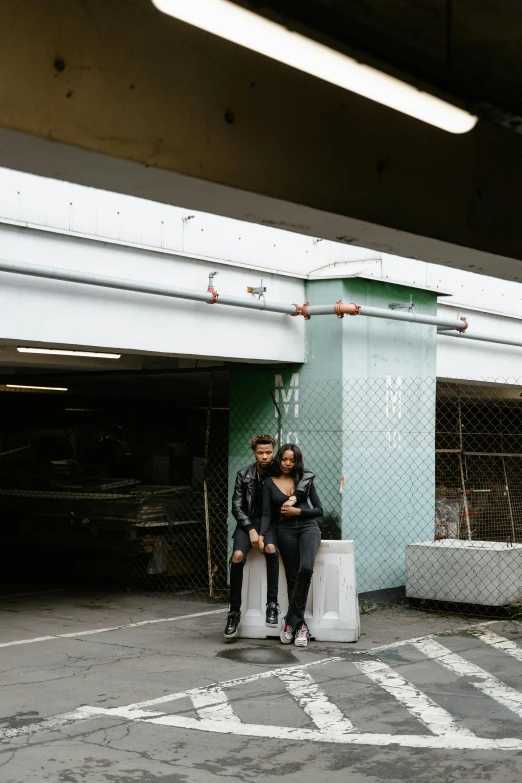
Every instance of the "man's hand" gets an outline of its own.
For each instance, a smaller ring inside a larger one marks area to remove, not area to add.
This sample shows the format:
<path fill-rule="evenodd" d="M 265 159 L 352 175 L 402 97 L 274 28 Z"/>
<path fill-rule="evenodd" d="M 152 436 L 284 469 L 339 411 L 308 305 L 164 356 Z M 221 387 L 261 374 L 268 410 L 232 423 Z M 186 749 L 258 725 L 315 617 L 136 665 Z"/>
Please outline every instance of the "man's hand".
<path fill-rule="evenodd" d="M 301 509 L 289 506 L 288 507 L 285 502 L 281 509 L 281 515 L 284 517 L 288 517 L 297 516 L 301 515 Z"/>
<path fill-rule="evenodd" d="M 297 498 L 295 496 L 291 496 L 283 505 L 283 508 L 293 507 L 296 503 L 297 502 Z"/>
<path fill-rule="evenodd" d="M 253 527 L 249 532 L 249 536 L 252 547 L 257 548 L 259 547 L 259 536 L 257 532 Z"/>
<path fill-rule="evenodd" d="M 259 548 L 260 552 L 263 552 L 264 550 L 265 545 L 264 544 L 264 536 L 259 536 L 258 539 Z"/>

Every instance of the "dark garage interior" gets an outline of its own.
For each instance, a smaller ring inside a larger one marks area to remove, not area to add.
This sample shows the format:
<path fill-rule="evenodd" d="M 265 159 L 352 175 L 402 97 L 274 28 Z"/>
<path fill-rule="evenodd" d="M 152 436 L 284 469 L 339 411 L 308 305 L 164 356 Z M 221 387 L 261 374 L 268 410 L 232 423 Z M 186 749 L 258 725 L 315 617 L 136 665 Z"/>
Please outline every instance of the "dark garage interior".
<path fill-rule="evenodd" d="M 5 558 L 0 583 L 1 593 L 54 588 L 119 588 L 137 590 L 166 590 L 218 596 L 226 586 L 226 565 L 228 400 L 227 372 L 177 371 L 21 374 L 4 377 L 5 383 L 0 386 L 0 535 Z M 47 386 L 49 390 L 12 388 L 13 384 Z"/>

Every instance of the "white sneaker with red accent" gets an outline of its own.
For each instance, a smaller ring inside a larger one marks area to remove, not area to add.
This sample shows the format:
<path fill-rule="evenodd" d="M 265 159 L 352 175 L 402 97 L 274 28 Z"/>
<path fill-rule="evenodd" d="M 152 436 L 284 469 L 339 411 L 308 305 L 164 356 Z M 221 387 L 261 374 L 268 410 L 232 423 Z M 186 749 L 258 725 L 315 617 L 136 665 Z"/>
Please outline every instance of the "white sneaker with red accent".
<path fill-rule="evenodd" d="M 282 623 L 282 630 L 280 635 L 280 639 L 283 644 L 290 644 L 293 642 L 295 633 L 295 627 L 287 624 L 286 622 L 286 618 L 283 618 Z"/>
<path fill-rule="evenodd" d="M 305 623 L 302 623 L 296 632 L 294 642 L 295 646 L 302 647 L 307 647 L 310 636 L 308 628 Z"/>

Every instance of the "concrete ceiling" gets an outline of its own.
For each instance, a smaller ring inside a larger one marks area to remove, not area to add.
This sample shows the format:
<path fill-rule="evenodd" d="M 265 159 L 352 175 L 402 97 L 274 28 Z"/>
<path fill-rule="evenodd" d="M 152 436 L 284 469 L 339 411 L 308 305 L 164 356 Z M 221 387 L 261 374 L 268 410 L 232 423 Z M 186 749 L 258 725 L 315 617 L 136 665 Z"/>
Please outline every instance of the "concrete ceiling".
<path fill-rule="evenodd" d="M 0 165 L 360 246 L 463 268 L 473 265 L 484 274 L 522 280 L 522 235 L 520 231 L 520 183 L 522 179 L 522 135 L 517 132 L 522 94 L 520 51 L 522 24 L 518 1 L 492 3 L 487 0 L 369 0 L 254 3 L 257 10 L 286 19 L 289 24 L 395 74 L 439 92 L 479 113 L 481 120 L 474 130 L 462 136 L 451 135 L 159 14 L 148 0 L 5 0 L 0 5 Z"/>

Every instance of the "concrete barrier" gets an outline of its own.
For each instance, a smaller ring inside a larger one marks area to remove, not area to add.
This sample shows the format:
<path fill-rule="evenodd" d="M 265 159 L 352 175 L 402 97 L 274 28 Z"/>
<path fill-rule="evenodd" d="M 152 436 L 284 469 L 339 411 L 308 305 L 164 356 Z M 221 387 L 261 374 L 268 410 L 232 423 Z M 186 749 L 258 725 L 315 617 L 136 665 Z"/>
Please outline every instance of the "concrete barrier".
<path fill-rule="evenodd" d="M 413 598 L 494 606 L 502 606 L 511 602 L 519 602 L 522 598 L 522 545 L 488 541 L 445 539 L 440 541 L 411 544 L 406 546 L 406 596 Z"/>
<path fill-rule="evenodd" d="M 357 597 L 353 541 L 327 541 L 322 541 L 317 555 L 305 615 L 311 637 L 318 641 L 356 642 L 360 634 L 359 607 Z M 242 616 L 238 636 L 245 638 L 279 637 L 281 625 L 274 629 L 265 627 L 266 595 L 266 568 L 264 556 L 256 550 L 250 550 L 245 567 L 242 598 Z M 286 580 L 283 565 L 280 557 L 279 598 L 280 617 L 284 617 L 288 605 Z"/>

